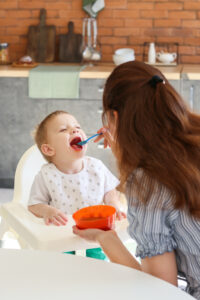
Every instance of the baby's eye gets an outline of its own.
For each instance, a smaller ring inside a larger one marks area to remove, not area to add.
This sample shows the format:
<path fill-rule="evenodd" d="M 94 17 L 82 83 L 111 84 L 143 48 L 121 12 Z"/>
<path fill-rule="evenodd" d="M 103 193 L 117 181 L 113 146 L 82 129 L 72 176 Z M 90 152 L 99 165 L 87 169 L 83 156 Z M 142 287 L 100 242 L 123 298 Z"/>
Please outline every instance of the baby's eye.
<path fill-rule="evenodd" d="M 80 126 L 76 126 L 77 129 L 81 129 L 81 127 Z"/>
<path fill-rule="evenodd" d="M 60 129 L 60 132 L 63 132 L 67 130 L 67 128 L 64 128 Z"/>

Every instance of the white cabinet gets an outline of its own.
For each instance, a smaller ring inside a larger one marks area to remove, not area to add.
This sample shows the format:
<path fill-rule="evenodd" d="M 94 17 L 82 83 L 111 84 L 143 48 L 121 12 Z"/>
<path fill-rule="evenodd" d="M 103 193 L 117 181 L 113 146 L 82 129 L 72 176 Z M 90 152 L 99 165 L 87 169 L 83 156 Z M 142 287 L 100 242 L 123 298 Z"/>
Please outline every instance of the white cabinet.
<path fill-rule="evenodd" d="M 200 80 L 190 80 L 187 75 L 183 73 L 181 77 L 181 94 L 183 98 L 187 103 L 192 110 L 197 113 L 200 113 Z"/>

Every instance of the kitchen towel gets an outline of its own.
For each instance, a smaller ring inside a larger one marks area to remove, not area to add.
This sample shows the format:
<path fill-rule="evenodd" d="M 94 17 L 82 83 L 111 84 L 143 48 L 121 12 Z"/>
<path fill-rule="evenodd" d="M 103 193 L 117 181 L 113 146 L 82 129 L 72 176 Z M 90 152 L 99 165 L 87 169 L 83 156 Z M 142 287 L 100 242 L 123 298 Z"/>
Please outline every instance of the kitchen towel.
<path fill-rule="evenodd" d="M 32 98 L 73 98 L 79 98 L 79 72 L 86 66 L 42 66 L 37 67 L 30 70 L 29 75 L 29 97 Z"/>
<path fill-rule="evenodd" d="M 83 10 L 85 10 L 91 17 L 96 18 L 99 11 L 100 11 L 105 7 L 105 3 L 104 0 L 83 0 Z"/>

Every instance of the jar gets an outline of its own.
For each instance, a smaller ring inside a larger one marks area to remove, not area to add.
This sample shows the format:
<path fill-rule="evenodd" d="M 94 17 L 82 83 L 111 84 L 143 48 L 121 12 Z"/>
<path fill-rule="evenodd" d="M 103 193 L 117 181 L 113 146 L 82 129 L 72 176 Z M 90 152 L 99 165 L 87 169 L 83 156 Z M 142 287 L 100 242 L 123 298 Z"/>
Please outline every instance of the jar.
<path fill-rule="evenodd" d="M 151 64 L 155 64 L 156 62 L 156 52 L 155 45 L 154 43 L 150 43 L 149 47 L 148 56 L 148 63 Z"/>
<path fill-rule="evenodd" d="M 9 44 L 7 43 L 0 43 L 0 64 L 8 64 L 9 62 L 9 48 L 8 50 Z"/>

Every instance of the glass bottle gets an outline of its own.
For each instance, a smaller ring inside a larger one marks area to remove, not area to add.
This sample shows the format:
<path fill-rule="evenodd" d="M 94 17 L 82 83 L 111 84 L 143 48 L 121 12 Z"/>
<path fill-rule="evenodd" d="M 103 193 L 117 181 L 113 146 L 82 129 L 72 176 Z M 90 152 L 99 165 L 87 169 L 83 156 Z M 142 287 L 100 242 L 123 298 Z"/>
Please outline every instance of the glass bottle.
<path fill-rule="evenodd" d="M 9 54 L 8 45 L 9 47 L 8 43 L 0 43 L 0 64 L 9 64 Z"/>
<path fill-rule="evenodd" d="M 156 54 L 155 45 L 154 43 L 150 43 L 148 53 L 148 63 L 151 64 L 155 64 L 156 62 Z"/>

